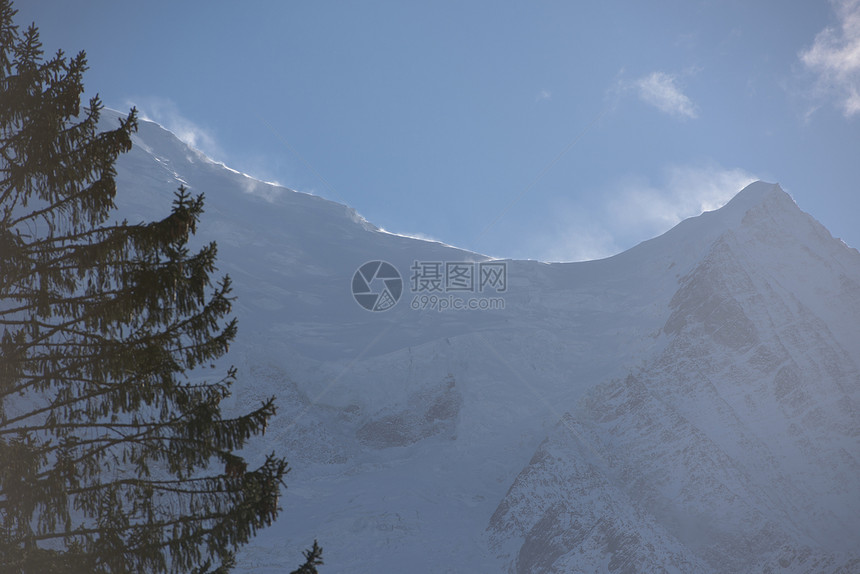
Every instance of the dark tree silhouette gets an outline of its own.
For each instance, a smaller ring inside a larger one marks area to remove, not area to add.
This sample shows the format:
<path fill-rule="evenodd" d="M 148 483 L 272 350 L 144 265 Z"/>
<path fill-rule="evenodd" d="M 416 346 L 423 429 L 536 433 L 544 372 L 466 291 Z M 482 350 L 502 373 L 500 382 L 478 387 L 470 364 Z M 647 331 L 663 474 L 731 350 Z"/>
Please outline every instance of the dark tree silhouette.
<path fill-rule="evenodd" d="M 306 561 L 297 569 L 290 574 L 317 574 L 318 572 L 316 566 L 323 565 L 322 555 L 323 549 L 318 544 L 315 539 L 311 549 L 303 551 Z"/>
<path fill-rule="evenodd" d="M 203 197 L 179 188 L 170 213 L 159 221 L 135 224 L 110 222 L 116 189 L 114 164 L 119 154 L 128 150 L 137 124 L 135 109 L 111 131 L 98 132 L 101 104 L 97 97 L 81 108 L 86 55 L 44 57 L 35 25 L 21 32 L 13 21 L 15 12 L 10 1 L 0 0 L 0 572 L 185 572 L 226 571 L 233 564 L 235 551 L 278 515 L 278 496 L 288 464 L 272 453 L 259 467 L 250 469 L 237 453 L 250 438 L 263 432 L 275 409 L 272 398 L 251 413 L 225 418 L 219 406 L 235 378 L 234 368 L 217 375 L 210 363 L 225 354 L 236 333 L 236 322 L 228 318 L 231 306 L 229 277 L 213 282 L 217 247 L 212 243 L 192 252 L 187 244 L 203 211 Z"/>

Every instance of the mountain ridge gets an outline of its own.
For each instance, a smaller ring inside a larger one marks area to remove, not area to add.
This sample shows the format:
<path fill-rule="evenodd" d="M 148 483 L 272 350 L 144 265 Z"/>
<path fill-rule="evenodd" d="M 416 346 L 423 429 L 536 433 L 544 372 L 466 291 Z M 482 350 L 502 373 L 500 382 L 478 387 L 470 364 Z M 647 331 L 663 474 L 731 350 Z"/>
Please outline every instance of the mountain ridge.
<path fill-rule="evenodd" d="M 233 277 L 240 330 L 230 358 L 242 375 L 232 401 L 240 409 L 274 393 L 281 408 L 264 441 L 249 457 L 283 449 L 294 464 L 282 502 L 284 516 L 241 553 L 240 571 L 278 572 L 316 536 L 326 548 L 326 569 L 355 572 L 384 570 L 558 572 L 591 567 L 621 572 L 645 563 L 671 571 L 718 571 L 718 556 L 734 550 L 738 557 L 726 562 L 733 572 L 825 572 L 851 563 L 853 489 L 857 487 L 858 373 L 854 357 L 860 356 L 860 253 L 836 240 L 774 183 L 754 182 L 719 209 L 685 221 L 664 234 L 604 260 L 568 263 L 505 260 L 507 279 L 503 310 L 442 312 L 412 309 L 411 267 L 415 261 L 479 263 L 489 258 L 439 243 L 385 233 L 344 205 L 257 181 L 204 158 L 157 125 L 142 121 L 133 150 L 118 162 L 120 214 L 132 221 L 164 213 L 178 184 L 207 195 L 200 240 L 219 242 L 219 267 Z M 404 295 L 390 311 L 372 313 L 358 306 L 349 290 L 354 272 L 373 259 L 390 262 L 403 277 Z M 791 522 L 845 524 L 820 539 L 809 529 Z M 586 477 L 595 496 L 577 498 L 576 476 Z M 688 534 L 698 528 L 718 536 L 713 542 Z M 700 515 L 713 518 L 714 526 L 701 527 Z M 733 524 L 742 535 L 724 533 Z"/>
<path fill-rule="evenodd" d="M 608 556 L 625 564 L 618 571 L 689 571 L 685 554 L 640 556 L 634 565 L 608 541 L 580 540 L 570 534 L 598 527 L 590 499 L 622 501 L 658 523 L 650 531 L 615 524 L 606 536 L 625 537 L 635 546 L 652 544 L 642 534 L 679 541 L 672 549 L 690 550 L 708 566 L 694 569 L 705 572 L 818 572 L 856 565 L 857 523 L 860 486 L 856 438 L 860 435 L 860 370 L 852 357 L 858 356 L 857 328 L 843 322 L 841 338 L 827 326 L 839 324 L 833 315 L 822 321 L 818 295 L 827 292 L 827 302 L 844 294 L 844 285 L 855 284 L 860 263 L 855 250 L 846 249 L 775 187 L 743 211 L 742 226 L 722 232 L 698 264 L 683 278 L 668 307 L 671 313 L 661 331 L 665 346 L 633 374 L 592 387 L 519 475 L 489 523 L 491 536 L 515 571 L 564 572 L 572 556 L 596 564 Z M 841 274 L 838 287 L 818 279 L 811 290 L 770 285 L 791 278 L 783 253 L 805 254 L 782 235 L 790 227 L 811 256 L 804 267 L 790 266 L 798 277 L 834 262 L 853 271 L 851 279 Z M 569 498 L 572 491 L 556 484 L 551 504 L 539 494 L 561 476 L 576 474 L 581 451 L 571 450 L 569 436 L 587 445 L 597 494 Z M 581 516 L 592 516 L 591 522 L 575 529 Z M 806 291 L 803 303 L 793 294 Z M 556 450 L 551 464 L 546 449 Z M 648 437 L 659 435 L 659 448 Z"/>

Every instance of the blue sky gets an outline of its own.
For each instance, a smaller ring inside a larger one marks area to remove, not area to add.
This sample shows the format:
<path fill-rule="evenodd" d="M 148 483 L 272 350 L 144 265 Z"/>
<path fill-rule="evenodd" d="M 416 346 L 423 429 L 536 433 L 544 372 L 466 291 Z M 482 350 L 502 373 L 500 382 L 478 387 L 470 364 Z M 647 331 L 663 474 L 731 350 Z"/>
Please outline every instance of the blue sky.
<path fill-rule="evenodd" d="M 805 2 L 764 1 L 546 2 L 139 2 L 42 0 L 18 4 L 18 24 L 37 23 L 47 50 L 87 51 L 91 69 L 85 77 L 88 93 L 98 92 L 107 106 L 123 110 L 133 105 L 217 160 L 246 173 L 350 205 L 373 223 L 392 232 L 428 237 L 494 256 L 556 260 L 580 260 L 610 255 L 663 232 L 681 219 L 719 206 L 754 178 L 779 182 L 800 205 L 851 246 L 860 247 L 860 0 Z"/>

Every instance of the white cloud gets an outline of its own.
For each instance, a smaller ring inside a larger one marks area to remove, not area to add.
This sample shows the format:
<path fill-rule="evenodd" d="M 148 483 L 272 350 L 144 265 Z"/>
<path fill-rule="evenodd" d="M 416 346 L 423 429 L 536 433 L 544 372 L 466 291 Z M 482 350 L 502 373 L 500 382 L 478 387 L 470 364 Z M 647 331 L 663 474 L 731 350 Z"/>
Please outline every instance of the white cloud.
<path fill-rule="evenodd" d="M 817 75 L 814 93 L 817 97 L 837 100 L 846 116 L 850 117 L 860 112 L 860 0 L 834 0 L 833 4 L 839 21 L 838 27 L 828 27 L 817 34 L 811 47 L 800 52 L 799 57 L 805 66 Z"/>
<path fill-rule="evenodd" d="M 172 133 L 184 143 L 210 160 L 243 177 L 238 183 L 244 192 L 262 197 L 268 201 L 272 201 L 282 193 L 285 187 L 271 175 L 271 162 L 262 157 L 244 160 L 244 171 L 237 170 L 222 161 L 226 154 L 211 131 L 198 125 L 180 113 L 178 106 L 172 100 L 159 97 L 145 97 L 126 101 L 125 107 L 137 107 L 141 119 L 155 122 Z M 255 175 L 250 175 L 247 171 L 248 166 Z"/>
<path fill-rule="evenodd" d="M 645 234 L 644 239 L 664 232 L 684 219 L 717 209 L 722 206 L 744 187 L 759 178 L 739 168 L 727 169 L 712 163 L 702 165 L 670 166 L 664 170 L 663 181 L 656 186 L 640 178 L 629 178 L 619 183 L 607 205 L 611 227 L 618 229 L 624 229 L 633 234 Z"/>
<path fill-rule="evenodd" d="M 684 219 L 721 207 L 744 187 L 759 178 L 741 168 L 726 169 L 712 162 L 695 165 L 673 165 L 664 169 L 661 181 L 655 184 L 642 177 L 629 177 L 619 180 L 596 192 L 602 198 L 602 203 L 584 213 L 582 206 L 571 203 L 554 205 L 554 219 L 544 224 L 542 232 L 524 247 L 529 251 L 515 255 L 537 258 L 544 261 L 578 261 L 607 257 L 665 232 Z"/>
<path fill-rule="evenodd" d="M 640 99 L 665 113 L 678 117 L 694 118 L 698 116 L 694 103 L 681 90 L 677 85 L 675 76 L 661 72 L 654 72 L 633 82 L 633 86 L 636 90 Z"/>
<path fill-rule="evenodd" d="M 536 102 L 548 100 L 551 100 L 552 96 L 552 92 L 545 89 L 542 89 L 537 95 L 535 99 Z"/>
<path fill-rule="evenodd" d="M 213 134 L 208 130 L 196 124 L 181 114 L 176 104 L 169 99 L 157 97 L 145 97 L 128 101 L 125 105 L 137 107 L 141 119 L 152 121 L 167 129 L 192 148 L 202 152 L 211 159 L 219 159 L 224 157 L 224 152 L 218 144 Z"/>
<path fill-rule="evenodd" d="M 390 231 L 386 229 L 379 227 L 378 230 L 383 233 L 390 235 L 418 240 L 446 245 L 440 240 L 434 237 L 427 234 L 421 233 L 401 233 Z"/>
<path fill-rule="evenodd" d="M 514 256 L 520 258 L 534 258 L 546 262 L 565 262 L 601 259 L 617 253 L 622 250 L 616 243 L 610 229 L 595 221 L 586 220 L 582 215 L 582 211 L 571 204 L 554 206 L 554 221 L 545 226 L 542 235 L 532 238 Z"/>
<path fill-rule="evenodd" d="M 240 186 L 245 193 L 261 197 L 267 201 L 272 202 L 277 198 L 283 195 L 285 188 L 274 182 L 263 182 L 247 174 L 231 170 L 241 175 Z"/>

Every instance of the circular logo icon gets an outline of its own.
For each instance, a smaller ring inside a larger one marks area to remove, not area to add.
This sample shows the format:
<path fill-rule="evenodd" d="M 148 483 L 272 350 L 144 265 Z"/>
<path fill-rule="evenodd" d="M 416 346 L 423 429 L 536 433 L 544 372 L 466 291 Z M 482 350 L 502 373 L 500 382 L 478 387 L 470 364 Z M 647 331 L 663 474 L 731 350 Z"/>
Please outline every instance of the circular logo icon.
<path fill-rule="evenodd" d="M 352 280 L 352 293 L 357 303 L 369 311 L 386 311 L 395 305 L 401 296 L 403 288 L 403 281 L 397 269 L 392 265 L 384 261 L 373 261 L 363 264 L 355 273 Z"/>

